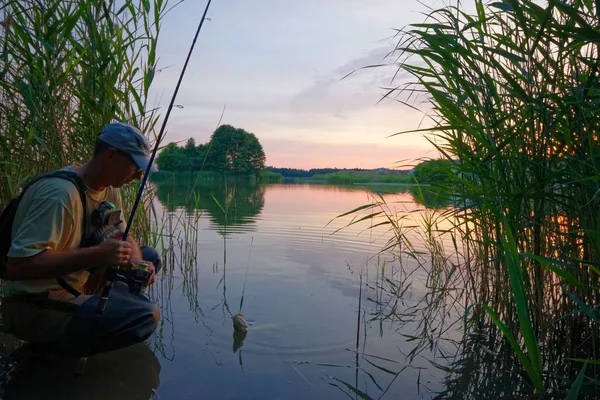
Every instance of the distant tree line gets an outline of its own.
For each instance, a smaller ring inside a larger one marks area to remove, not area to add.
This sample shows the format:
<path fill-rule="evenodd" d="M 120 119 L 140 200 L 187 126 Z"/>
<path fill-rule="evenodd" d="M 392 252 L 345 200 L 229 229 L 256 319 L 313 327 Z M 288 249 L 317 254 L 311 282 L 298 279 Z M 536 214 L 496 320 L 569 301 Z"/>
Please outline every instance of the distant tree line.
<path fill-rule="evenodd" d="M 260 175 L 264 169 L 266 157 L 261 144 L 255 135 L 244 130 L 228 125 L 221 125 L 213 134 L 208 143 L 197 145 L 193 138 L 189 139 L 183 148 L 172 142 L 162 149 L 156 160 L 159 170 L 180 172 L 187 171 L 212 171 L 226 174 L 239 175 Z"/>
<path fill-rule="evenodd" d="M 383 168 L 377 169 L 365 169 L 355 168 L 351 169 L 327 168 L 316 168 L 307 170 L 290 168 L 279 168 L 268 166 L 265 171 L 281 174 L 283 177 L 304 178 L 308 178 L 316 175 L 320 175 L 341 172 L 367 172 L 380 171 L 387 174 L 408 175 L 409 171 L 392 170 Z"/>
<path fill-rule="evenodd" d="M 312 177 L 313 175 L 322 174 L 341 171 L 336 168 L 332 168 L 312 169 L 308 170 L 289 168 L 284 168 L 266 167 L 267 171 L 280 174 L 284 177 Z"/>

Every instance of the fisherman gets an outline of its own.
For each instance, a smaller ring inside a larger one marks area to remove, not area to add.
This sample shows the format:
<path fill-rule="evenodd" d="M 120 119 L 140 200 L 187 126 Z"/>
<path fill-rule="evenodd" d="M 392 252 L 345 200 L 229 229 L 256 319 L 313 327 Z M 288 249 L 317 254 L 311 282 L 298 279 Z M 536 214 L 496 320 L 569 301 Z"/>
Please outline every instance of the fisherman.
<path fill-rule="evenodd" d="M 160 257 L 153 248 L 139 245 L 131 236 L 121 241 L 126 224 L 121 212 L 122 205 L 119 188 L 142 177 L 150 162 L 150 147 L 148 141 L 138 129 L 126 123 L 112 123 L 105 126 L 97 139 L 92 158 L 82 165 L 76 163 L 61 169 L 76 174 L 85 190 L 85 205 L 82 200 L 82 190 L 67 179 L 50 176 L 35 182 L 25 190 L 16 210 L 12 230 L 12 236 L 6 264 L 6 280 L 2 288 L 3 296 L 1 308 L 4 331 L 22 340 L 78 357 L 83 357 L 132 345 L 148 338 L 156 328 L 159 318 L 159 309 L 143 294 L 132 293 L 127 279 L 118 280 L 113 286 L 105 311 L 101 316 L 97 315 L 96 308 L 109 271 L 130 269 L 132 265 L 143 264 L 148 272 L 142 290 L 154 282 L 155 274 L 161 267 Z M 110 213 L 115 229 L 107 230 L 93 224 L 101 207 Z M 82 235 L 95 232 L 95 243 Z M 110 232 L 107 238 L 97 233 L 102 232 Z"/>

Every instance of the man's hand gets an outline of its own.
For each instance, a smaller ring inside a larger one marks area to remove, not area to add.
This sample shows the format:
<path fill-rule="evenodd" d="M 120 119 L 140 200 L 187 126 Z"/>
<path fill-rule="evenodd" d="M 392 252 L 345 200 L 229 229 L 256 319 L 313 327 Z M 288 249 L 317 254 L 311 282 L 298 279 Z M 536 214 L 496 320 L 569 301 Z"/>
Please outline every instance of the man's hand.
<path fill-rule="evenodd" d="M 152 272 L 144 286 L 145 287 L 147 287 L 151 285 L 155 282 L 156 278 L 156 270 L 154 264 L 149 261 L 145 261 L 144 259 L 144 263 L 148 265 L 146 270 Z M 132 260 L 132 264 L 136 264 L 141 260 Z"/>
<path fill-rule="evenodd" d="M 128 264 L 131 258 L 132 248 L 130 242 L 114 239 L 109 239 L 98 245 L 98 249 L 100 253 L 100 256 L 104 264 L 112 266 L 117 265 L 124 265 Z"/>
<path fill-rule="evenodd" d="M 150 264 L 148 268 L 151 272 L 151 274 L 147 282 L 147 287 L 151 285 L 155 282 L 156 278 L 156 274 L 155 267 L 151 262 L 147 262 Z"/>
<path fill-rule="evenodd" d="M 110 239 L 96 246 L 65 251 L 61 251 L 45 250 L 31 257 L 13 258 L 9 257 L 7 263 L 7 279 L 12 280 L 35 280 L 53 278 L 66 275 L 87 268 L 121 265 L 128 265 L 131 258 L 131 243 L 121 241 L 114 239 Z"/>
<path fill-rule="evenodd" d="M 139 245 L 131 235 L 129 235 L 127 239 L 127 240 L 131 245 L 131 251 L 132 249 L 131 255 L 131 259 L 137 260 L 141 260 L 143 258 L 142 256 L 141 249 Z"/>

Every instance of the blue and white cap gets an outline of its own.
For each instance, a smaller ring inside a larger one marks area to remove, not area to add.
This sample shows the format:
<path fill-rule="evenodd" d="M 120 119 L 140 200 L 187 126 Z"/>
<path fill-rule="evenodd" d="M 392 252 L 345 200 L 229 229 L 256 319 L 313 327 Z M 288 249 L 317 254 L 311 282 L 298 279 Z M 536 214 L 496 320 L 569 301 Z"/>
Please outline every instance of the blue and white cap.
<path fill-rule="evenodd" d="M 111 146 L 130 155 L 139 168 L 145 171 L 150 163 L 150 146 L 146 137 L 136 128 L 126 123 L 118 122 L 106 125 L 100 134 L 99 139 Z M 157 172 L 156 168 L 153 164 L 149 172 Z"/>

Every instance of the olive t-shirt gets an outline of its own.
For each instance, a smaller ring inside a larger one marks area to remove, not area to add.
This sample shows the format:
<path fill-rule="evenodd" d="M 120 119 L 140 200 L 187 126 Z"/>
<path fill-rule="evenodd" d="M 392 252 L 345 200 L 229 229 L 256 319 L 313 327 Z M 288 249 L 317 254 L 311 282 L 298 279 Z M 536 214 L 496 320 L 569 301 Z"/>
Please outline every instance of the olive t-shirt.
<path fill-rule="evenodd" d="M 53 177 L 40 180 L 26 190 L 16 212 L 12 233 L 12 243 L 7 257 L 17 258 L 34 256 L 45 250 L 63 251 L 77 249 L 81 242 L 83 209 L 78 189 L 74 184 L 65 179 Z M 15 294 L 49 292 L 51 297 L 56 298 L 73 297 L 61 288 L 55 278 L 50 279 L 19 281 L 5 281 L 2 290 L 4 298 Z M 90 218 L 93 211 L 103 201 L 111 202 L 120 210 L 121 200 L 119 191 L 112 187 L 108 187 L 99 192 L 90 188 L 86 190 L 87 232 L 90 233 Z M 85 265 L 81 265 L 82 269 L 76 272 L 63 276 L 66 282 L 74 288 L 81 291 L 89 275 Z M 70 170 L 76 165 L 71 165 L 62 169 Z"/>

